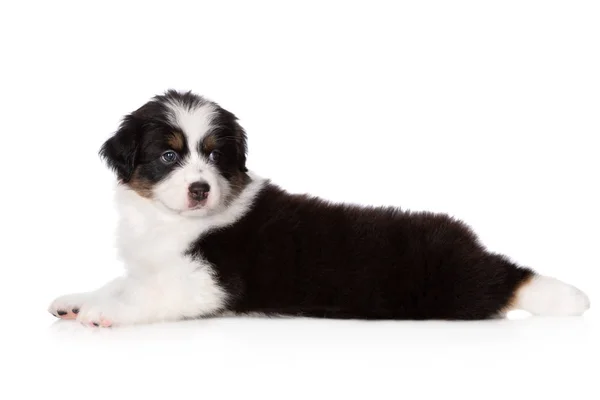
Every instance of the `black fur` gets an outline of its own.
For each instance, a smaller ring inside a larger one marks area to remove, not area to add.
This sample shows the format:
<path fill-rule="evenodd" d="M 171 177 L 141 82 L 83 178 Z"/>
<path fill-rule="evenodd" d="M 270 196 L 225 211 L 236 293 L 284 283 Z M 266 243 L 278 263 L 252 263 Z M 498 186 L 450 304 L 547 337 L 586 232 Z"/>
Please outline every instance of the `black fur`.
<path fill-rule="evenodd" d="M 405 212 L 394 208 L 379 208 L 332 204 L 313 197 L 289 194 L 270 183 L 262 190 L 250 211 L 233 225 L 208 234 L 193 244 L 189 254 L 201 256 L 213 265 L 221 283 L 231 295 L 229 309 L 239 312 L 255 312 L 333 318 L 386 319 L 482 319 L 494 317 L 508 306 L 517 288 L 534 273 L 529 269 L 517 266 L 503 256 L 487 252 L 467 225 L 444 215 Z"/>
<path fill-rule="evenodd" d="M 141 121 L 132 115 L 129 115 L 124 118 L 117 132 L 102 145 L 99 153 L 102 158 L 106 160 L 109 167 L 116 173 L 119 180 L 126 182 L 130 179 L 137 161 L 136 158 L 138 152 L 140 137 L 140 133 L 142 129 L 142 125 Z"/>
<path fill-rule="evenodd" d="M 247 146 L 247 137 L 245 131 L 237 121 L 237 116 L 228 111 L 218 106 L 218 112 L 213 123 L 218 127 L 215 133 L 218 139 L 218 144 L 224 148 L 224 154 L 230 162 L 231 166 L 235 166 L 239 172 L 247 172 L 246 164 Z"/>

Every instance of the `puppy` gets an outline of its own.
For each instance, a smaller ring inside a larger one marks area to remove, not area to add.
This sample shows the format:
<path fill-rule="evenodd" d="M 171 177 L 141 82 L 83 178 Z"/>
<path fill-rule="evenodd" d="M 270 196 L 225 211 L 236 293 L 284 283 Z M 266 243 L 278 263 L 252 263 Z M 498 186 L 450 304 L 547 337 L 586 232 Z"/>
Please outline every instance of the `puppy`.
<path fill-rule="evenodd" d="M 124 118 L 118 130 L 101 146 L 100 155 L 117 177 L 116 202 L 120 216 L 118 227 L 118 249 L 128 272 L 93 292 L 67 295 L 53 301 L 48 311 L 62 319 L 76 319 L 86 325 L 101 327 L 148 323 L 231 314 L 253 314 L 348 319 L 414 319 L 476 320 L 500 317 L 510 309 L 522 309 L 538 315 L 579 315 L 589 308 L 589 298 L 575 287 L 516 264 L 504 256 L 487 251 L 467 225 L 448 216 L 424 212 L 412 213 L 393 207 L 371 207 L 331 203 L 317 197 L 290 193 L 248 171 L 246 134 L 233 113 L 198 95 L 170 90 L 156 97 Z"/>

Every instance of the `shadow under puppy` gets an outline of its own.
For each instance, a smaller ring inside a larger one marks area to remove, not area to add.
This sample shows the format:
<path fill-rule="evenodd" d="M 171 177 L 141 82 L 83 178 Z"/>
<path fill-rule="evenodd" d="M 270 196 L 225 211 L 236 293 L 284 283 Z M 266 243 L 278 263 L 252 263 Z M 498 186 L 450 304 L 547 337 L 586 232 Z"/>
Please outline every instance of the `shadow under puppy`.
<path fill-rule="evenodd" d="M 195 93 L 170 91 L 156 97 L 124 118 L 118 130 L 102 146 L 100 154 L 117 176 L 116 199 L 119 215 L 117 245 L 127 273 L 95 291 L 61 296 L 50 305 L 50 313 L 65 319 L 75 319 L 87 325 L 105 327 L 230 314 L 260 314 L 330 318 L 381 319 L 435 319 L 468 320 L 495 318 L 512 309 L 522 309 L 538 315 L 579 315 L 589 308 L 589 298 L 575 287 L 516 264 L 504 256 L 487 251 L 467 225 L 448 216 L 424 212 L 407 212 L 394 207 L 372 207 L 332 203 L 310 195 L 288 193 L 269 181 L 249 172 L 246 166 L 246 133 L 232 113 Z"/>

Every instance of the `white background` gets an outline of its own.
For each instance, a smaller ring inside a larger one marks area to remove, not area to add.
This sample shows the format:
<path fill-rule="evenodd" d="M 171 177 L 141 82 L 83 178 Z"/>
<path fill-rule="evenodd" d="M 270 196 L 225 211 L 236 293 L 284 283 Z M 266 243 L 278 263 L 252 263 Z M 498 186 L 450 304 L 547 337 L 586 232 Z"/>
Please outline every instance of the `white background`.
<path fill-rule="evenodd" d="M 160 2 L 3 2 L 0 10 L 2 150 L 0 294 L 3 306 L 0 398 L 119 398 L 206 399 L 233 398 L 446 398 L 547 398 L 598 399 L 599 314 L 594 307 L 600 292 L 598 247 L 600 146 L 600 3 L 592 1 L 518 1 L 310 2 Z M 590 295 L 593 308 L 581 318 L 549 319 L 520 317 L 503 321 L 468 323 L 220 319 L 101 331 L 55 320 L 46 310 L 54 296 L 94 288 L 122 272 L 113 247 L 116 218 L 112 202 L 113 177 L 96 156 L 100 145 L 114 132 L 121 117 L 168 88 L 195 90 L 237 114 L 249 134 L 249 168 L 292 191 L 310 192 L 332 200 L 366 204 L 392 204 L 408 209 L 447 212 L 471 224 L 491 250 L 506 253 L 515 261 L 578 286 Z"/>

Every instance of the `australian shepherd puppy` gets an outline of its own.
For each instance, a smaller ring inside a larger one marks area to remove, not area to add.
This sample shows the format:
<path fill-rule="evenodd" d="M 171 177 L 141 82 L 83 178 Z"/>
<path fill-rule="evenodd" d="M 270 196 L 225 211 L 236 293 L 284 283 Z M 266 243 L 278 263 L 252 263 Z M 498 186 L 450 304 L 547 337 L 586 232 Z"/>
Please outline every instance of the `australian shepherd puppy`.
<path fill-rule="evenodd" d="M 512 309 L 522 309 L 538 315 L 579 315 L 589 308 L 588 297 L 577 288 L 519 265 L 504 256 L 487 251 L 467 225 L 448 216 L 424 212 L 407 212 L 395 207 L 372 207 L 333 203 L 308 195 L 290 193 L 248 171 L 246 134 L 234 114 L 211 101 L 190 92 L 169 91 L 156 97 L 124 118 L 118 130 L 103 145 L 99 153 L 117 177 L 116 202 L 120 216 L 118 228 L 118 247 L 127 273 L 92 292 L 67 295 L 53 301 L 48 311 L 62 319 L 76 319 L 87 326 L 106 327 L 223 315 L 251 314 L 354 319 L 426 319 L 471 320 L 495 318 Z"/>

